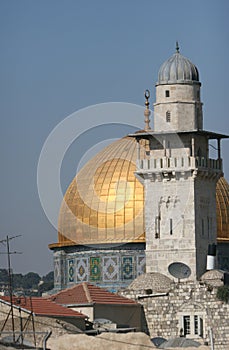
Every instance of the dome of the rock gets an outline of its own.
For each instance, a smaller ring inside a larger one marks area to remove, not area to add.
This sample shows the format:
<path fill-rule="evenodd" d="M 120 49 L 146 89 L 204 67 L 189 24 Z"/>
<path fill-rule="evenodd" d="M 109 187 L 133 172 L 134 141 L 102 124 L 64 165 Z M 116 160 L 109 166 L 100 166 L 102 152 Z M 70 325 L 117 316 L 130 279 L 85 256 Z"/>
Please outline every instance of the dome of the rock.
<path fill-rule="evenodd" d="M 114 292 L 128 287 L 137 278 L 138 284 L 153 290 L 168 282 L 165 278 L 170 277 L 168 267 L 173 263 L 178 261 L 188 266 L 191 272 L 189 280 L 198 280 L 206 270 L 208 248 L 217 241 L 215 269 L 229 270 L 228 246 L 229 240 L 229 185 L 223 177 L 220 140 L 228 136 L 203 130 L 203 118 L 199 74 L 195 65 L 187 58 L 181 55 L 177 43 L 176 52 L 163 63 L 159 71 L 156 86 L 156 99 L 154 104 L 153 129 L 150 128 L 149 92 L 145 92 L 145 128 L 136 133 L 115 141 L 95 155 L 77 174 L 67 189 L 60 209 L 58 227 L 58 242 L 48 245 L 53 252 L 54 270 L 54 287 L 55 291 L 80 283 L 89 281 Z M 209 149 L 209 140 L 216 140 L 218 144 L 216 158 L 210 158 Z M 178 136 L 179 142 L 172 136 Z"/>
<path fill-rule="evenodd" d="M 216 189 L 216 197 L 217 219 L 217 238 L 218 242 L 223 241 L 228 241 L 229 243 L 229 185 L 225 178 L 221 177 L 218 181 Z"/>
<path fill-rule="evenodd" d="M 129 137 L 125 137 L 108 146 L 91 159 L 79 172 L 68 188 L 65 195 L 60 211 L 59 220 L 59 245 L 115 243 L 140 242 L 145 242 L 144 231 L 143 211 L 144 203 L 144 193 L 142 184 L 138 181 L 134 174 L 136 158 L 136 150 L 135 141 Z"/>
<path fill-rule="evenodd" d="M 59 228 L 58 243 L 50 245 L 50 248 L 54 247 L 81 244 L 131 243 L 132 242 L 145 242 L 144 227 L 144 195 L 143 186 L 134 175 L 137 152 L 137 146 L 133 138 L 129 137 L 125 137 L 116 141 L 105 148 L 94 157 L 83 167 L 67 189 L 60 211 L 59 218 Z M 229 186 L 225 178 L 220 178 L 217 184 L 216 198 L 217 208 L 217 236 L 219 241 L 229 241 Z"/>

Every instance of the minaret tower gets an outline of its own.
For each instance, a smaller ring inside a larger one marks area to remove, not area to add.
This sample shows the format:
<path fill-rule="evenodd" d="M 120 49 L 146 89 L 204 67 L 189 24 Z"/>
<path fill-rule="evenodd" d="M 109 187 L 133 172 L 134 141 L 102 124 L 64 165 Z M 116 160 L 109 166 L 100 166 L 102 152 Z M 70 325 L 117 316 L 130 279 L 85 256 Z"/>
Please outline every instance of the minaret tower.
<path fill-rule="evenodd" d="M 181 55 L 179 51 L 179 47 L 177 42 L 176 49 L 176 53 L 161 66 L 158 76 L 158 82 L 156 85 L 156 102 L 154 105 L 154 131 L 163 131 L 167 130 L 180 131 L 201 130 L 203 128 L 202 105 L 200 98 L 200 90 L 201 84 L 199 81 L 199 76 L 197 68 L 186 58 Z"/>
<path fill-rule="evenodd" d="M 177 43 L 176 52 L 160 67 L 156 89 L 156 102 L 154 106 L 154 131 L 147 127 L 144 132 L 133 134 L 140 146 L 140 139 L 147 139 L 150 144 L 142 160 L 138 151 L 136 175 L 144 185 L 145 193 L 145 223 L 146 245 L 146 260 L 147 272 L 158 272 L 169 276 L 168 266 L 176 261 L 188 265 L 191 270 L 190 279 L 194 280 L 199 278 L 206 270 L 207 253 L 209 244 L 216 243 L 216 182 L 222 175 L 222 162 L 220 148 L 220 139 L 228 136 L 202 130 L 203 128 L 202 103 L 200 97 L 200 84 L 197 67 L 181 54 Z M 209 142 L 212 138 L 217 140 L 218 153 L 215 159 L 209 159 Z"/>

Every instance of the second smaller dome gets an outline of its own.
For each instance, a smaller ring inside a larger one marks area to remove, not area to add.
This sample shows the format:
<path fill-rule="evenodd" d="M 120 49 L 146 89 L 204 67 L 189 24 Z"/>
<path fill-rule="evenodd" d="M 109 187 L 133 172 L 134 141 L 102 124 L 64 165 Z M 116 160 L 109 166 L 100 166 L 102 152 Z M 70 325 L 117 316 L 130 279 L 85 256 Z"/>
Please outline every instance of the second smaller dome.
<path fill-rule="evenodd" d="M 177 45 L 176 52 L 175 54 L 174 54 L 167 60 L 163 63 L 159 70 L 158 77 L 158 84 L 167 84 L 182 83 L 199 82 L 199 75 L 197 67 L 187 58 L 181 55 L 179 51 L 179 47 Z"/>

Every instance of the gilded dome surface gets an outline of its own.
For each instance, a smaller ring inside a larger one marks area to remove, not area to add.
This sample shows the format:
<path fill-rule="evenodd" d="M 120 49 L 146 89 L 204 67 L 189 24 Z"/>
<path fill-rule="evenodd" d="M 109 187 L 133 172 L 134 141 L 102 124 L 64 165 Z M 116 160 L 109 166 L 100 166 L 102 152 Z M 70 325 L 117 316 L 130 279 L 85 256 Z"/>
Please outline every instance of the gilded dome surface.
<path fill-rule="evenodd" d="M 158 77 L 158 84 L 169 84 L 191 82 L 199 82 L 199 75 L 197 67 L 187 58 L 181 55 L 179 51 L 179 48 L 177 48 L 177 52 L 174 54 L 167 60 L 163 63 L 159 70 Z"/>
<path fill-rule="evenodd" d="M 216 191 L 216 197 L 217 219 L 217 238 L 219 242 L 222 241 L 228 241 L 229 243 L 229 185 L 227 181 L 223 177 L 218 180 Z"/>
<path fill-rule="evenodd" d="M 54 247 L 79 244 L 125 243 L 132 242 L 145 242 L 144 227 L 144 190 L 142 185 L 134 175 L 136 158 L 137 158 L 137 147 L 134 139 L 130 137 L 125 137 L 107 146 L 101 151 L 84 166 L 73 180 L 67 190 L 60 210 L 59 219 L 59 225 L 58 244 L 50 244 L 50 248 Z M 226 179 L 222 178 L 218 181 L 216 192 L 217 216 L 217 233 L 218 241 L 229 241 L 229 186 Z M 142 149 L 146 146 L 142 144 L 141 151 L 141 157 L 143 157 Z"/>
<path fill-rule="evenodd" d="M 144 190 L 142 185 L 136 178 L 134 174 L 136 158 L 137 156 L 135 142 L 131 137 L 125 137 L 113 143 L 105 148 L 94 157 L 83 167 L 67 189 L 60 212 L 59 219 L 59 244 L 82 244 L 144 242 L 144 220 L 143 216 L 144 200 Z"/>

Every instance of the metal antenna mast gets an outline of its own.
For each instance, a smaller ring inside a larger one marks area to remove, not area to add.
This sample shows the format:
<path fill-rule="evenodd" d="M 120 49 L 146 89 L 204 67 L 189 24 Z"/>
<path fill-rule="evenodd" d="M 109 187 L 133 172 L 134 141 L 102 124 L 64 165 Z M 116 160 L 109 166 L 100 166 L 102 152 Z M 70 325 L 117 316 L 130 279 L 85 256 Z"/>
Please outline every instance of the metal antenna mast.
<path fill-rule="evenodd" d="M 10 255 L 13 254 L 22 254 L 19 252 L 15 252 L 17 251 L 11 252 L 10 249 L 10 240 L 22 236 L 20 235 L 13 236 L 9 237 L 7 234 L 6 239 L 0 241 L 4 246 L 6 242 L 7 251 L 6 254 L 7 254 L 8 262 L 8 267 L 9 283 L 9 287 L 10 301 L 11 309 L 10 309 L 12 321 L 13 343 L 14 341 L 15 343 L 15 328 L 14 319 L 13 300 L 13 282 L 11 270 L 11 266 Z"/>

